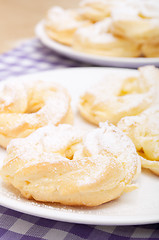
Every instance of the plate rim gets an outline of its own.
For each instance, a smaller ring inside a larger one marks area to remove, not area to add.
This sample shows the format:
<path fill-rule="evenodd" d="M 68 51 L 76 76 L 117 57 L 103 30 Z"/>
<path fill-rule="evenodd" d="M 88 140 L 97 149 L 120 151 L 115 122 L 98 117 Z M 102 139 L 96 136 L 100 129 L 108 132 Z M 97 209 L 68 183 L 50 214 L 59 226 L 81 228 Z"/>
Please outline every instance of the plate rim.
<path fill-rule="evenodd" d="M 35 27 L 35 33 L 36 35 L 44 45 L 48 47 L 56 52 L 61 54 L 72 59 L 81 60 L 79 61 L 84 62 L 89 64 L 91 63 L 96 64 L 102 66 L 111 66 L 136 68 L 140 66 L 147 65 L 152 65 L 159 66 L 159 57 L 157 58 L 135 58 L 125 57 L 127 58 L 121 57 L 114 57 L 98 56 L 93 54 L 85 53 L 78 51 L 76 51 L 70 47 L 59 43 L 48 37 L 49 36 L 45 33 L 44 26 L 44 20 L 41 20 Z M 124 67 L 123 63 L 124 64 L 126 65 Z"/>
<path fill-rule="evenodd" d="M 7 197 L 4 196 L 0 201 L 0 205 L 22 213 L 27 214 L 38 217 L 41 217 L 47 219 L 65 222 L 80 224 L 96 225 L 100 225 L 111 226 L 111 225 L 118 226 L 142 225 L 149 224 L 154 224 L 159 222 L 159 216 L 154 218 L 155 217 L 149 217 L 148 219 L 145 217 L 137 217 L 137 219 L 134 215 L 130 220 L 127 216 L 115 216 L 108 216 L 108 217 L 100 215 L 93 214 L 89 215 L 85 215 L 83 218 L 83 214 L 76 213 L 72 212 L 59 211 L 55 209 L 50 210 L 49 208 L 41 208 L 40 206 L 32 205 L 28 207 L 27 209 L 29 200 L 24 200 L 28 202 L 21 202 L 18 200 L 12 199 L 11 198 L 9 203 L 7 203 Z M 18 202 L 19 204 L 16 203 Z"/>

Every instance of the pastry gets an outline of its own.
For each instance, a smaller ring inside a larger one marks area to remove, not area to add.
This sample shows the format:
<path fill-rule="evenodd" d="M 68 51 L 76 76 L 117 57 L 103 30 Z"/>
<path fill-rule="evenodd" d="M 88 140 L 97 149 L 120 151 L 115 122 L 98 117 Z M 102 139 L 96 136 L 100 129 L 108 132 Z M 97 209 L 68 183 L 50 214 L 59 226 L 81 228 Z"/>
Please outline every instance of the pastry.
<path fill-rule="evenodd" d="M 123 132 L 116 127 L 107 123 L 103 123 L 99 128 L 95 129 L 83 136 L 79 128 L 76 128 L 70 125 L 64 124 L 57 126 L 49 125 L 39 129 L 27 137 L 22 139 L 15 139 L 11 141 L 7 148 L 7 156 L 2 167 L 1 174 L 4 180 L 12 185 L 19 190 L 24 197 L 30 199 L 32 198 L 38 201 L 51 202 L 56 202 L 68 205 L 73 205 L 96 206 L 117 198 L 125 192 L 133 190 L 137 187 L 133 182 L 137 177 L 140 172 L 140 159 L 132 142 Z"/>
<path fill-rule="evenodd" d="M 74 32 L 80 27 L 89 25 L 89 21 L 85 20 L 83 20 L 77 10 L 66 10 L 59 7 L 55 7 L 51 9 L 50 9 L 48 13 L 47 17 L 45 21 L 45 30 L 49 37 L 54 40 L 63 44 L 68 45 L 72 45 L 72 40 Z"/>
<path fill-rule="evenodd" d="M 116 124 L 122 117 L 127 116 L 135 115 L 139 114 L 146 109 L 153 103 L 154 99 L 157 94 L 156 90 L 158 74 L 158 69 L 152 66 L 148 66 L 139 68 L 139 73 L 138 77 L 132 74 L 132 76 L 129 75 L 129 77 L 119 73 L 112 73 L 105 78 L 102 82 L 98 82 L 95 86 L 90 87 L 80 98 L 79 106 L 79 110 L 81 114 L 84 118 L 90 122 L 98 125 L 100 121 L 101 122 L 108 120 L 113 123 Z"/>
<path fill-rule="evenodd" d="M 151 19 L 155 18 L 159 18 L 159 2 L 155 0 L 139 0 L 141 1 L 136 0 L 136 4 L 138 4 L 139 11 L 139 15 L 144 18 Z M 131 0 L 133 1 L 135 0 Z"/>
<path fill-rule="evenodd" d="M 153 42 L 155 43 L 148 43 L 150 42 L 143 44 L 141 50 L 142 54 L 146 57 L 152 57 L 150 58 L 159 57 L 159 42 L 157 43 Z"/>
<path fill-rule="evenodd" d="M 64 9 L 60 7 L 54 7 L 50 9 L 44 22 L 44 28 L 47 35 L 52 39 L 62 44 L 67 45 L 76 50 L 86 53 L 103 56 L 114 57 L 158 57 L 159 55 L 158 51 L 159 39 L 159 5 L 157 0 L 81 0 L 77 9 Z"/>
<path fill-rule="evenodd" d="M 153 18 L 151 19 L 140 17 L 140 13 L 139 9 L 133 8 L 129 6 L 126 6 L 121 8 L 117 8 L 112 11 L 112 21 L 111 30 L 112 34 L 116 35 L 141 44 L 148 42 L 146 41 L 153 42 L 159 42 L 159 18 Z"/>
<path fill-rule="evenodd" d="M 97 22 L 102 20 L 106 18 L 106 17 L 110 17 L 112 9 L 115 6 L 121 2 L 126 2 L 123 0 L 110 0 L 84 0 L 80 2 L 80 9 L 81 15 L 87 19 L 91 20 L 93 22 Z"/>
<path fill-rule="evenodd" d="M 111 34 L 109 30 L 111 25 L 111 20 L 112 19 L 108 18 L 104 20 L 96 23 L 87 27 L 80 28 L 75 32 L 73 40 L 73 48 L 76 50 L 80 51 L 97 55 L 116 57 L 135 57 L 139 56 L 141 52 L 139 44 L 135 43 L 136 42 L 129 41 L 120 37 L 116 37 Z"/>
<path fill-rule="evenodd" d="M 157 104 L 154 106 L 145 111 L 138 116 L 132 116 L 123 118 L 119 121 L 118 126 L 119 128 L 131 138 L 135 145 L 138 152 L 141 156 L 141 160 L 142 166 L 143 168 L 147 168 L 149 169 L 156 174 L 159 175 L 159 123 L 159 101 L 157 106 Z"/>
<path fill-rule="evenodd" d="M 73 117 L 71 108 L 70 103 L 70 98 L 66 90 L 61 86 L 51 81 L 37 80 L 28 82 L 26 81 L 12 80 L 0 82 L 0 145 L 5 148 L 11 139 L 19 137 L 25 137 L 37 129 L 50 123 L 57 125 L 60 123 L 72 123 Z"/>

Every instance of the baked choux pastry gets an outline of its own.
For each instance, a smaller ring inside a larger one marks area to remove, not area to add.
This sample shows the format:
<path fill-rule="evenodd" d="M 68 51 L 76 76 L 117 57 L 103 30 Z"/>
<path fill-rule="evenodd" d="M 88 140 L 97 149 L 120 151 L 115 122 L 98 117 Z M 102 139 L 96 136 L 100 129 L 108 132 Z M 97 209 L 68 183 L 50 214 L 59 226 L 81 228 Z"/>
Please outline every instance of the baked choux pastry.
<path fill-rule="evenodd" d="M 140 54 L 140 47 L 137 43 L 129 41 L 125 39 L 113 36 L 109 31 L 111 23 L 111 20 L 112 19 L 108 18 L 104 20 L 96 23 L 87 27 L 80 28 L 75 32 L 73 40 L 73 48 L 76 50 L 80 51 L 97 55 L 109 56 L 114 57 L 138 57 Z"/>
<path fill-rule="evenodd" d="M 122 2 L 125 4 L 121 5 L 121 4 L 116 7 L 116 6 L 111 10 L 114 10 L 116 8 L 122 7 L 124 11 L 125 7 L 127 10 L 126 12 L 125 10 L 125 14 L 129 15 L 128 16 L 132 15 L 132 11 L 136 12 L 136 15 L 144 19 L 148 19 L 159 18 L 159 6 L 158 1 L 154 0 L 139 0 L 141 1 L 135 0 L 127 0 Z M 118 13 L 116 12 L 117 16 L 119 14 L 121 9 L 119 9 Z M 120 0 L 119 2 L 121 2 Z"/>
<path fill-rule="evenodd" d="M 159 18 L 159 2 L 155 0 L 139 0 L 141 1 L 136 0 L 136 4 L 138 4 L 139 10 L 139 15 L 144 18 L 151 19 L 155 18 Z M 131 1 L 134 2 L 134 0 Z"/>
<path fill-rule="evenodd" d="M 99 82 L 94 86 L 90 87 L 80 98 L 79 106 L 79 110 L 81 114 L 84 118 L 90 122 L 98 125 L 100 121 L 101 122 L 108 120 L 114 124 L 116 124 L 122 117 L 127 116 L 135 115 L 139 114 L 150 106 L 153 102 L 156 95 L 157 95 L 156 90 L 156 74 L 158 77 L 158 69 L 152 66 L 148 66 L 139 68 L 138 76 L 133 75 L 129 77 L 119 73 L 109 74 L 106 79 L 101 82 Z"/>
<path fill-rule="evenodd" d="M 68 45 L 72 45 L 72 40 L 74 32 L 80 27 L 89 25 L 90 24 L 89 21 L 85 20 L 84 21 L 78 12 L 79 11 L 73 10 L 65 10 L 59 7 L 55 7 L 51 9 L 50 9 L 48 13 L 47 17 L 45 21 L 45 30 L 49 37 L 54 40 L 63 44 Z"/>
<path fill-rule="evenodd" d="M 151 42 L 159 42 L 159 18 L 154 18 L 150 19 L 141 17 L 139 15 L 139 10 L 134 8 L 129 7 L 125 7 L 125 8 L 114 9 L 112 13 L 112 18 L 111 31 L 115 36 L 119 36 L 135 42 L 138 43 L 142 44 L 148 41 Z"/>
<path fill-rule="evenodd" d="M 47 35 L 52 39 L 62 44 L 67 45 L 75 50 L 96 55 L 112 57 L 158 57 L 159 31 L 159 7 L 158 0 L 81 0 L 77 9 L 64 9 L 60 7 L 54 7 L 50 9 L 44 22 L 44 29 Z"/>
<path fill-rule="evenodd" d="M 70 125 L 64 124 L 57 126 L 49 125 L 39 129 L 27 137 L 22 139 L 15 139 L 11 141 L 7 148 L 7 156 L 2 167 L 1 174 L 4 180 L 12 185 L 19 190 L 24 197 L 30 199 L 32 198 L 38 201 L 51 202 L 56 202 L 68 205 L 73 205 L 96 206 L 107 202 L 117 198 L 125 192 L 133 190 L 137 187 L 133 182 L 140 172 L 140 158 L 136 151 L 135 147 L 131 140 L 120 130 L 116 127 L 105 122 L 98 128 L 90 132 L 84 137 L 79 129 Z"/>
<path fill-rule="evenodd" d="M 104 0 L 84 0 L 80 2 L 80 9 L 81 15 L 87 19 L 88 19 L 93 22 L 97 22 L 102 20 L 106 18 L 106 17 L 110 17 L 113 6 L 114 7 L 121 2 L 126 2 L 123 0 Z"/>
<path fill-rule="evenodd" d="M 60 123 L 73 123 L 73 117 L 71 108 L 70 103 L 70 97 L 65 89 L 61 86 L 53 82 L 39 80 L 30 82 L 15 80 L 8 80 L 0 83 L 0 146 L 5 148 L 11 139 L 19 137 L 25 137 L 37 129 L 50 123 L 57 125 Z"/>
<path fill-rule="evenodd" d="M 131 138 L 135 145 L 138 152 L 141 156 L 141 163 L 143 168 L 147 168 L 149 169 L 156 174 L 159 175 L 159 101 L 157 105 L 145 111 L 138 116 L 132 116 L 123 118 L 119 121 L 118 126 L 119 128 Z"/>

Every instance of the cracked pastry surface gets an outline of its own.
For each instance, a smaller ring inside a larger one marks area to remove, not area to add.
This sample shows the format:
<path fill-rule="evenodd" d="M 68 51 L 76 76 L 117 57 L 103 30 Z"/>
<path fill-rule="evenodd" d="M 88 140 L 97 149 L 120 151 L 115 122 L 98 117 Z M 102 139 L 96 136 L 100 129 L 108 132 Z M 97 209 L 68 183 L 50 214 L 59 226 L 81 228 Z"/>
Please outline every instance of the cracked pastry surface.
<path fill-rule="evenodd" d="M 113 73 L 109 75 L 106 79 L 101 82 L 99 82 L 94 86 L 90 87 L 80 98 L 79 106 L 79 110 L 81 114 L 84 118 L 90 122 L 98 125 L 100 121 L 101 122 L 108 120 L 114 124 L 116 124 L 122 117 L 127 116 L 135 115 L 139 114 L 146 109 L 155 101 L 155 97 L 157 94 L 157 82 L 156 78 L 158 75 L 158 69 L 152 66 L 148 66 L 139 68 L 139 76 L 137 77 L 132 75 L 132 77 L 123 77 L 123 75 Z"/>
<path fill-rule="evenodd" d="M 120 129 L 106 122 L 101 125 L 100 128 L 95 129 L 83 136 L 80 129 L 66 124 L 62 124 L 58 126 L 49 125 L 39 129 L 26 138 L 12 140 L 8 146 L 7 151 L 8 153 L 1 171 L 1 175 L 5 181 L 11 184 L 20 191 L 23 196 L 28 199 L 33 198 L 38 201 L 52 202 L 56 202 L 68 205 L 75 205 L 96 206 L 117 198 L 125 192 L 133 190 L 137 187 L 133 182 L 137 177 L 140 172 L 140 159 L 132 142 Z"/>
<path fill-rule="evenodd" d="M 67 91 L 61 86 L 51 81 L 37 80 L 29 82 L 25 81 L 11 80 L 0 82 L 0 145 L 5 148 L 11 139 L 19 137 L 25 137 L 37 129 L 50 123 L 57 125 L 60 123 L 73 123 L 73 116 L 70 104 L 70 97 Z"/>

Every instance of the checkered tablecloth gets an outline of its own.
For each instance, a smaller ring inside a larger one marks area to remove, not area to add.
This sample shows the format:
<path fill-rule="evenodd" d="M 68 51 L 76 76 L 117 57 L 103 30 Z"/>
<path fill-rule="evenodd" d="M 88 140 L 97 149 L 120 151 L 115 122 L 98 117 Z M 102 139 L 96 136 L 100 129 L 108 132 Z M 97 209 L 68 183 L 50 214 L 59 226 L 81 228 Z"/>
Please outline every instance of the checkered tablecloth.
<path fill-rule="evenodd" d="M 139 240 L 150 239 L 155 240 L 159 239 L 159 224 L 146 225 L 140 226 L 97 226 L 68 223 L 45 219 L 14 211 L 10 209 L 0 206 L 0 239 L 5 240 L 38 240 L 42 239 L 57 240 L 80 240 L 84 239 L 95 240 L 123 240 L 134 239 L 132 240 L 141 239 Z M 71 67 L 83 67 L 88 65 L 70 60 L 57 54 L 44 46 L 36 39 L 33 39 L 25 42 L 15 49 L 0 56 L 0 80 L 5 79 L 9 77 L 14 76 L 53 69 Z"/>

